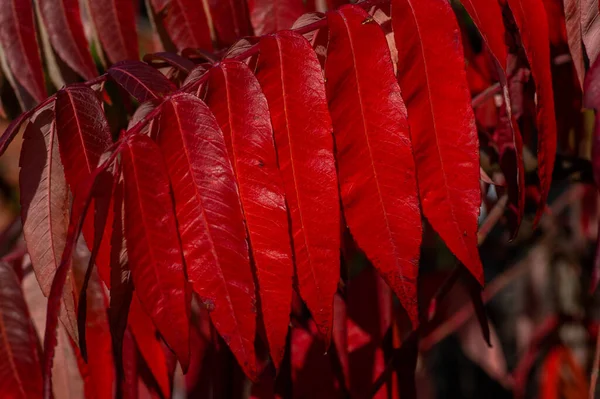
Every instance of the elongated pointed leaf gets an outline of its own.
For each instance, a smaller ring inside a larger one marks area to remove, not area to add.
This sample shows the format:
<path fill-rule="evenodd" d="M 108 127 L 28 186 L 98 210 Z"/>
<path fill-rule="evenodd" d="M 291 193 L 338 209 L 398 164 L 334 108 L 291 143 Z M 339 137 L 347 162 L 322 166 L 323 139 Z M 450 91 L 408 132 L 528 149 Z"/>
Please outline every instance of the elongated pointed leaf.
<path fill-rule="evenodd" d="M 43 22 L 46 28 L 50 42 L 62 60 L 71 68 L 85 79 L 89 80 L 93 78 L 97 75 L 97 71 L 91 55 L 81 19 L 80 9 L 78 0 L 38 0 L 39 8 Z"/>
<path fill-rule="evenodd" d="M 585 62 L 583 53 L 584 53 L 582 42 L 583 38 L 582 33 L 582 17 L 581 12 L 582 0 L 564 0 L 564 4 L 565 22 L 570 53 L 577 76 L 581 85 L 583 84 L 585 73 Z M 598 6 L 594 12 L 598 13 Z"/>
<path fill-rule="evenodd" d="M 40 358 L 38 352 L 39 342 L 30 317 L 29 312 L 22 293 L 20 282 L 12 266 L 8 263 L 0 262 L 0 358 L 3 359 L 0 366 L 0 396 L 4 398 L 11 398 L 34 399 L 42 397 L 42 378 Z"/>
<path fill-rule="evenodd" d="M 290 29 L 295 21 L 306 11 L 302 0 L 249 0 L 248 5 L 250 14 L 250 18 L 256 35 L 262 35 L 276 32 L 285 29 Z"/>
<path fill-rule="evenodd" d="M 460 34 L 451 6 L 448 2 L 433 0 L 392 0 L 392 22 L 398 50 L 398 76 L 403 96 L 406 101 L 422 209 L 424 214 L 448 247 L 482 284 L 484 280 L 482 267 L 477 248 L 477 226 L 481 197 L 479 182 L 479 155 L 477 133 L 466 80 Z"/>
<path fill-rule="evenodd" d="M 207 18 L 202 2 L 195 2 L 192 0 L 170 0 L 164 20 L 164 26 L 171 40 L 178 50 L 180 51 L 186 48 L 194 48 L 206 50 L 212 50 L 213 46 Z M 152 0 L 152 6 L 157 13 L 161 12 L 163 7 L 160 0 Z"/>
<path fill-rule="evenodd" d="M 516 214 L 516 218 L 510 217 L 510 224 L 513 238 L 517 234 L 523 217 L 525 206 L 525 173 L 523 161 L 523 146 L 521 134 L 516 120 L 512 114 L 511 101 L 511 92 L 507 75 L 507 47 L 505 43 L 505 29 L 503 23 L 502 11 L 499 4 L 495 1 L 479 0 L 460 0 L 475 23 L 496 63 L 496 68 L 502 88 L 504 100 L 501 106 L 497 130 L 502 132 L 502 144 L 499 149 L 500 163 L 501 167 L 509 186 L 508 193 L 510 203 L 516 212 L 510 211 L 510 215 Z"/>
<path fill-rule="evenodd" d="M 159 150 L 152 140 L 144 135 L 137 135 L 129 141 L 123 155 L 124 198 L 125 208 L 125 235 L 127 242 L 128 257 L 134 284 L 143 307 L 150 316 L 167 343 L 177 356 L 183 368 L 187 369 L 189 358 L 189 319 L 190 305 L 187 293 L 183 261 L 171 196 L 168 177 Z"/>
<path fill-rule="evenodd" d="M 25 131 L 20 161 L 20 185 L 21 215 L 23 223 L 23 231 L 35 276 L 44 295 L 49 296 L 52 282 L 64 248 L 69 220 L 69 194 L 59 154 L 53 111 L 50 107 L 44 107 L 34 114 Z M 75 307 L 72 279 L 71 278 L 63 291 L 60 318 L 72 339 L 77 339 L 76 305 Z"/>
<path fill-rule="evenodd" d="M 73 194 L 81 183 L 89 177 L 98 164 L 101 155 L 111 144 L 111 133 L 101 105 L 95 92 L 90 88 L 83 86 L 71 86 L 57 92 L 55 108 L 57 134 L 62 163 L 65 167 L 66 180 Z M 96 260 L 99 270 L 104 281 L 109 281 L 110 244 L 108 239 L 102 239 Z M 94 212 L 90 212 L 84 224 L 83 233 L 89 248 L 92 249 L 96 232 Z M 112 210 L 109 209 L 108 221 L 112 221 Z M 96 206 L 92 205 L 92 210 Z"/>
<path fill-rule="evenodd" d="M 209 3 L 213 26 L 214 26 L 219 43 L 223 47 L 228 47 L 232 45 L 239 39 L 243 37 L 252 35 L 252 30 L 248 13 L 247 3 L 243 0 L 208 0 Z"/>
<path fill-rule="evenodd" d="M 23 86 L 26 90 L 36 101 L 40 102 L 47 96 L 42 65 L 36 33 L 36 29 L 34 21 L 33 4 L 30 0 L 1 0 L 0 5 L 0 44 L 9 67 L 18 83 Z"/>
<path fill-rule="evenodd" d="M 214 114 L 222 130 L 237 180 L 254 262 L 257 269 L 260 303 L 271 354 L 276 367 L 278 367 L 284 354 L 291 307 L 293 266 L 283 183 L 278 168 L 268 104 L 258 82 L 246 64 L 236 61 L 227 60 L 210 70 L 206 102 Z"/>
<path fill-rule="evenodd" d="M 280 169 L 282 174 L 291 223 L 291 230 L 300 294 L 311 312 L 321 333 L 329 343 L 331 331 L 333 298 L 339 278 L 340 221 L 338 188 L 333 151 L 332 125 L 327 106 L 323 75 L 317 58 L 306 38 L 289 31 L 285 31 L 272 36 L 265 37 L 261 40 L 257 76 L 269 103 Z"/>
<path fill-rule="evenodd" d="M 580 13 L 581 35 L 590 66 L 594 63 L 600 53 L 600 19 L 599 0 L 578 0 L 581 2 L 580 7 Z M 571 39 L 569 36 L 569 44 L 571 44 Z M 567 4 L 565 4 L 565 13 Z"/>
<path fill-rule="evenodd" d="M 109 68 L 108 73 L 115 81 L 140 102 L 155 100 L 175 90 L 175 85 L 170 81 L 160 72 L 148 65 L 140 61 L 124 61 L 116 64 Z"/>
<path fill-rule="evenodd" d="M 129 0 L 87 0 L 88 9 L 93 21 L 95 29 L 99 37 L 100 41 L 109 60 L 113 63 L 125 60 L 135 60 L 139 59 L 138 48 L 138 41 L 136 29 L 136 15 L 133 1 Z"/>
<path fill-rule="evenodd" d="M 11 122 L 5 130 L 0 138 L 0 156 L 3 155 L 6 150 L 11 143 L 14 138 L 18 133 L 22 125 L 28 120 L 31 115 L 30 112 L 24 112 L 13 120 Z"/>
<path fill-rule="evenodd" d="M 335 134 L 338 168 L 345 219 L 355 240 L 397 295 L 415 327 L 418 323 L 418 314 L 416 289 L 422 229 L 415 167 L 410 140 L 406 109 L 394 73 L 390 54 L 384 34 L 377 22 L 362 23 L 369 18 L 368 13 L 358 6 L 342 6 L 339 11 L 328 13 L 329 41 L 326 65 L 327 92 Z"/>
<path fill-rule="evenodd" d="M 144 61 L 151 65 L 161 62 L 168 64 L 187 74 L 196 66 L 193 62 L 188 59 L 174 53 L 164 52 L 155 53 L 144 55 Z"/>
<path fill-rule="evenodd" d="M 534 225 L 538 223 L 544 211 L 551 184 L 557 145 L 557 137 L 552 80 L 550 65 L 550 43 L 548 35 L 548 27 L 545 8 L 542 0 L 507 0 L 508 4 L 513 14 L 517 26 L 521 35 L 522 42 L 536 87 L 537 100 L 536 107 L 537 113 L 536 117 L 538 132 L 538 174 L 540 182 L 540 197 Z"/>
<path fill-rule="evenodd" d="M 217 122 L 207 106 L 197 98 L 187 94 L 174 96 L 164 104 L 160 119 L 158 142 L 167 165 L 172 186 L 181 241 L 190 282 L 209 311 L 215 327 L 227 343 L 247 374 L 254 378 L 256 371 L 256 357 L 254 349 L 254 341 L 256 330 L 256 306 L 255 289 L 251 271 L 245 230 L 237 187 L 224 139 Z"/>

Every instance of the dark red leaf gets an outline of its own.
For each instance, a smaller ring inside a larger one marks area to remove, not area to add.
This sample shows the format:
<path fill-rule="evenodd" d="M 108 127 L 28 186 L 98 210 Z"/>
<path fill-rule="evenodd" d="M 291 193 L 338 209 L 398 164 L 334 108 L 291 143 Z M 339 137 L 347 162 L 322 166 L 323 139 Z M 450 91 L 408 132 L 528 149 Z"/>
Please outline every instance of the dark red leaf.
<path fill-rule="evenodd" d="M 69 193 L 60 159 L 53 110 L 49 107 L 44 107 L 34 114 L 24 133 L 20 162 L 20 194 L 23 231 L 35 275 L 41 290 L 45 296 L 49 295 L 53 279 L 65 245 L 69 219 Z M 71 277 L 62 295 L 61 320 L 72 339 L 77 339 L 76 309 L 72 281 Z"/>
<path fill-rule="evenodd" d="M 306 10 L 302 0 L 249 0 L 248 5 L 250 17 L 256 36 L 277 32 L 281 30 L 291 28 L 293 24 Z"/>
<path fill-rule="evenodd" d="M 23 123 L 30 118 L 31 114 L 30 112 L 23 112 L 16 118 L 11 122 L 5 130 L 0 138 L 0 156 L 3 155 L 6 150 L 11 143 L 14 138 L 18 133 Z"/>
<path fill-rule="evenodd" d="M 84 78 L 88 80 L 93 78 L 98 74 L 88 46 L 82 22 L 79 4 L 79 0 L 39 0 L 39 9 L 43 21 L 47 31 L 50 42 L 61 59 L 65 61 L 67 65 Z"/>
<path fill-rule="evenodd" d="M 335 136 L 338 169 L 344 213 L 350 232 L 359 246 L 395 292 L 415 327 L 418 325 L 418 314 L 416 288 L 422 231 L 415 167 L 410 140 L 406 109 L 394 73 L 391 59 L 384 33 L 376 22 L 362 23 L 370 17 L 361 7 L 348 5 L 328 14 L 329 41 L 326 65 L 327 92 Z"/>
<path fill-rule="evenodd" d="M 82 182 L 87 179 L 98 164 L 100 157 L 112 142 L 110 130 L 101 105 L 96 94 L 92 89 L 82 85 L 67 87 L 57 93 L 55 109 L 57 134 L 62 163 L 65 167 L 66 180 L 73 194 Z M 109 280 L 110 246 L 109 239 L 102 239 L 96 260 L 104 282 Z M 97 231 L 95 224 L 94 212 L 90 212 L 84 224 L 83 231 L 88 247 L 92 249 Z M 108 221 L 112 220 L 112 211 L 109 209 Z"/>
<path fill-rule="evenodd" d="M 164 20 L 165 28 L 169 36 L 176 48 L 180 51 L 186 48 L 196 48 L 206 50 L 211 50 L 213 49 L 211 36 L 207 19 L 203 4 L 189 0 L 169 0 Z M 151 0 L 152 6 L 157 14 L 163 10 L 165 3 L 160 0 Z"/>
<path fill-rule="evenodd" d="M 284 353 L 291 309 L 293 265 L 291 251 L 288 220 L 283 185 L 278 167 L 268 104 L 258 82 L 246 64 L 237 61 L 227 60 L 210 70 L 206 102 L 214 114 L 224 135 L 229 155 L 237 180 L 252 253 L 257 272 L 260 303 L 273 363 L 278 368 Z"/>
<path fill-rule="evenodd" d="M 460 34 L 451 6 L 448 2 L 433 0 L 392 0 L 392 22 L 399 55 L 398 76 L 403 96 L 406 102 L 423 212 L 433 227 L 460 261 L 467 267 L 480 283 L 484 282 L 483 270 L 477 248 L 477 230 L 481 195 L 479 181 L 479 154 L 477 133 L 467 85 Z"/>
<path fill-rule="evenodd" d="M 0 397 L 7 398 L 37 399 L 42 397 L 42 375 L 38 350 L 39 343 L 21 288 L 20 282 L 12 266 L 4 262 L 0 262 L 0 356 L 2 360 L 0 368 Z"/>
<path fill-rule="evenodd" d="M 158 141 L 167 165 L 172 186 L 179 229 L 189 280 L 208 310 L 217 330 L 229 346 L 244 370 L 253 379 L 256 373 L 256 357 L 254 346 L 256 327 L 256 305 L 255 288 L 250 265 L 246 235 L 238 191 L 224 138 L 217 122 L 208 107 L 196 97 L 188 94 L 180 94 L 169 99 L 163 106 L 160 118 Z"/>
<path fill-rule="evenodd" d="M 4 56 L 9 67 L 16 79 L 37 102 L 41 102 L 47 95 L 44 80 L 44 75 L 36 33 L 33 9 L 33 2 L 29 0 L 1 0 L 0 5 L 0 42 Z"/>
<path fill-rule="evenodd" d="M 87 0 L 88 9 L 93 21 L 94 27 L 98 35 L 104 49 L 110 61 L 114 63 L 125 60 L 135 60 L 139 59 L 138 48 L 138 41 L 136 27 L 136 15 L 134 7 L 134 2 L 131 0 Z"/>
<path fill-rule="evenodd" d="M 323 75 L 318 59 L 307 40 L 298 34 L 288 31 L 261 38 L 257 76 L 269 103 L 280 169 L 282 174 L 291 223 L 291 232 L 300 294 L 311 312 L 323 337 L 329 342 L 331 333 L 333 296 L 336 291 L 339 278 L 339 264 L 340 232 L 339 198 L 333 150 L 332 126 L 327 104 Z"/>
<path fill-rule="evenodd" d="M 108 73 L 113 79 L 135 98 L 140 102 L 144 102 L 157 99 L 175 90 L 176 86 L 161 73 L 147 64 L 140 61 L 124 61 L 116 64 L 109 68 Z"/>
<path fill-rule="evenodd" d="M 462 3 L 478 28 L 496 64 L 496 68 L 502 88 L 504 100 L 500 108 L 500 117 L 497 126 L 497 130 L 502 132 L 501 136 L 502 140 L 499 147 L 500 164 L 509 186 L 508 194 L 510 203 L 515 210 L 510 213 L 517 215 L 511 223 L 512 236 L 515 237 L 519 229 L 524 212 L 525 204 L 525 174 L 522 155 L 523 149 L 522 137 L 516 120 L 512 113 L 511 102 L 511 92 L 507 75 L 507 69 L 508 65 L 505 38 L 506 33 L 503 23 L 502 11 L 498 2 L 483 0 L 462 0 Z"/>
<path fill-rule="evenodd" d="M 144 61 L 152 65 L 158 61 L 162 61 L 167 64 L 176 68 L 183 72 L 188 73 L 197 66 L 193 62 L 188 59 L 178 55 L 174 53 L 164 52 L 155 53 L 144 55 Z"/>
<path fill-rule="evenodd" d="M 133 280 L 141 303 L 170 347 L 176 354 L 185 371 L 189 361 L 189 325 L 190 299 L 187 293 L 183 261 L 171 196 L 168 177 L 159 149 L 151 139 L 144 135 L 136 135 L 129 140 L 123 153 L 124 202 L 125 218 L 125 233 L 129 263 Z"/>
<path fill-rule="evenodd" d="M 508 4 L 513 14 L 517 26 L 521 35 L 522 42 L 531 70 L 536 87 L 537 100 L 536 107 L 537 113 L 536 117 L 538 130 L 538 174 L 540 182 L 540 197 L 534 225 L 538 223 L 544 211 L 551 183 L 557 145 L 557 136 L 551 71 L 550 46 L 546 13 L 542 0 L 508 0 Z"/>
<path fill-rule="evenodd" d="M 130 329 L 142 357 L 148 366 L 161 392 L 165 398 L 170 397 L 171 390 L 165 354 L 162 349 L 156 334 L 156 330 L 149 316 L 143 310 L 137 295 L 133 295 L 129 315 L 129 323 Z"/>
<path fill-rule="evenodd" d="M 217 38 L 221 47 L 228 47 L 234 44 L 240 38 L 252 35 L 252 29 L 248 13 L 247 3 L 243 0 L 208 0 L 211 12 L 212 22 L 216 32 Z"/>

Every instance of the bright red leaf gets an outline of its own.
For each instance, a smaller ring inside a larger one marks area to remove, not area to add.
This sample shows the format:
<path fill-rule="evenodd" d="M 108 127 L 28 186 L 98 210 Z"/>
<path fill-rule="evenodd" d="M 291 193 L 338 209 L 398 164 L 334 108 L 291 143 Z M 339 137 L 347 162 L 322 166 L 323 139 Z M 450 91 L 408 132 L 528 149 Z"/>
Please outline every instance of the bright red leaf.
<path fill-rule="evenodd" d="M 306 11 L 302 0 L 249 0 L 248 5 L 251 21 L 256 35 L 263 35 L 291 28 L 294 22 Z"/>
<path fill-rule="evenodd" d="M 177 226 L 174 213 L 168 176 L 159 149 L 151 139 L 144 135 L 138 135 L 130 138 L 123 153 L 124 202 L 125 216 L 125 235 L 127 242 L 128 257 L 134 283 L 142 306 L 149 315 L 167 343 L 177 356 L 185 371 L 189 361 L 189 324 L 190 298 L 187 292 L 181 247 L 178 239 Z"/>
<path fill-rule="evenodd" d="M 189 280 L 200 297 L 203 304 L 209 311 L 215 327 L 228 345 L 244 370 L 251 378 L 256 374 L 256 355 L 254 349 L 254 342 L 256 330 L 256 305 L 255 288 L 251 270 L 245 229 L 238 191 L 224 138 L 217 122 L 208 107 L 199 99 L 188 94 L 181 94 L 171 98 L 164 104 L 160 118 L 158 141 L 167 165 L 172 186 L 181 241 Z"/>
<path fill-rule="evenodd" d="M 368 13 L 358 6 L 343 6 L 337 11 L 328 13 L 329 41 L 326 65 L 327 90 L 336 143 L 337 160 L 344 214 L 351 234 L 357 243 L 395 292 L 415 327 L 418 323 L 418 314 L 416 289 L 422 230 L 415 167 L 412 151 L 406 110 L 394 72 L 389 50 L 383 32 L 377 22 L 363 23 L 370 18 Z"/>
<path fill-rule="evenodd" d="M 258 82 L 246 64 L 236 61 L 227 60 L 211 69 L 205 101 L 214 114 L 224 135 L 229 155 L 237 180 L 253 258 L 257 270 L 260 304 L 272 358 L 277 368 L 284 354 L 291 307 L 293 266 L 291 251 L 288 220 L 283 185 L 278 167 L 268 104 Z"/>
<path fill-rule="evenodd" d="M 406 102 L 423 212 L 433 227 L 460 261 L 466 266 L 480 283 L 484 282 L 483 270 L 477 248 L 477 227 L 481 197 L 479 182 L 479 154 L 477 133 L 466 80 L 460 34 L 451 6 L 447 2 L 434 0 L 392 0 L 392 21 L 399 55 L 398 76 L 403 96 Z"/>
<path fill-rule="evenodd" d="M 283 31 L 275 35 L 263 37 L 260 43 L 260 53 L 257 69 L 257 76 L 269 104 L 280 168 L 282 174 L 291 224 L 291 231 L 299 290 L 302 297 L 316 322 L 322 336 L 329 342 L 331 333 L 333 296 L 337 288 L 339 277 L 340 218 L 339 211 L 339 199 L 333 147 L 332 127 L 327 102 L 322 71 L 318 60 L 308 41 L 304 37 L 289 31 Z"/>

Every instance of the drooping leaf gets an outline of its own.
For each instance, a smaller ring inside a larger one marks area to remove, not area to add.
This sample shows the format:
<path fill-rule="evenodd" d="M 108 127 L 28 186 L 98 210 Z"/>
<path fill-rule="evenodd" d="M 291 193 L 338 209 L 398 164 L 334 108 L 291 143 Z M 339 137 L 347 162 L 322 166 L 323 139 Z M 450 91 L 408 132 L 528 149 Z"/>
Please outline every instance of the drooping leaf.
<path fill-rule="evenodd" d="M 507 74 L 508 63 L 507 58 L 507 47 L 505 43 L 505 29 L 503 23 L 502 11 L 499 4 L 495 1 L 477 0 L 460 0 L 479 30 L 496 64 L 496 69 L 502 88 L 504 102 L 500 105 L 500 116 L 496 130 L 502 132 L 502 143 L 499 147 L 500 166 L 505 176 L 509 186 L 508 194 L 510 203 L 514 209 L 510 214 L 510 226 L 513 238 L 517 235 L 525 209 L 525 173 L 523 161 L 523 146 L 521 134 L 516 120 L 512 113 L 511 100 L 511 92 Z M 517 215 L 513 219 L 512 215 Z"/>
<path fill-rule="evenodd" d="M 161 61 L 186 73 L 187 74 L 195 67 L 194 63 L 188 59 L 178 55 L 174 53 L 166 52 L 160 52 L 156 53 L 148 54 L 144 56 L 144 61 L 151 65 Z"/>
<path fill-rule="evenodd" d="M 250 266 L 246 235 L 238 191 L 224 138 L 217 122 L 208 107 L 199 99 L 188 94 L 179 94 L 169 99 L 163 106 L 160 118 L 158 142 L 167 165 L 172 186 L 181 241 L 189 280 L 209 312 L 216 329 L 228 345 L 245 372 L 252 378 L 256 375 L 256 356 L 254 348 L 254 341 L 256 330 L 256 307 L 255 288 Z"/>
<path fill-rule="evenodd" d="M 39 342 L 24 299 L 20 282 L 12 266 L 4 262 L 0 262 L 0 338 L 0 358 L 3 359 L 0 366 L 0 397 L 7 398 L 37 399 L 42 397 L 42 376 L 40 358 L 38 351 Z"/>
<path fill-rule="evenodd" d="M 125 60 L 135 60 L 139 59 L 138 48 L 138 41 L 136 27 L 136 15 L 133 1 L 129 0 L 87 0 L 88 9 L 93 21 L 94 27 L 98 35 L 103 48 L 107 55 L 109 60 L 113 63 Z"/>
<path fill-rule="evenodd" d="M 39 8 L 43 22 L 47 31 L 50 42 L 62 60 L 71 68 L 88 81 L 97 75 L 97 71 L 90 53 L 81 18 L 79 3 L 77 0 L 38 0 Z"/>
<path fill-rule="evenodd" d="M 186 48 L 196 48 L 206 50 L 213 50 L 212 41 L 207 18 L 203 4 L 189 0 L 172 0 L 168 1 L 168 7 L 165 9 L 166 2 L 159 0 L 151 0 L 152 6 L 156 13 L 166 12 L 164 19 L 164 26 L 171 40 L 178 50 L 180 51 Z"/>
<path fill-rule="evenodd" d="M 248 5 L 250 17 L 255 34 L 259 36 L 280 31 L 286 29 L 290 29 L 295 21 L 306 11 L 302 0 L 249 0 Z"/>
<path fill-rule="evenodd" d="M 284 354 L 291 307 L 293 266 L 287 213 L 283 185 L 278 167 L 268 104 L 258 82 L 246 64 L 238 61 L 227 60 L 211 69 L 205 101 L 214 114 L 222 130 L 238 184 L 240 196 L 254 262 L 257 272 L 260 303 L 271 354 L 277 369 Z"/>
<path fill-rule="evenodd" d="M 23 112 L 23 113 L 11 121 L 11 122 L 5 130 L 0 138 L 0 156 L 3 155 L 6 150 L 11 143 L 14 138 L 18 133 L 23 123 L 24 123 L 30 118 L 31 114 L 30 112 Z"/>
<path fill-rule="evenodd" d="M 95 92 L 86 86 L 74 85 L 61 90 L 57 93 L 55 108 L 57 134 L 62 163 L 65 167 L 65 176 L 72 193 L 76 191 L 79 185 L 89 177 L 98 164 L 101 155 L 110 145 L 112 141 L 109 127 L 100 102 Z M 103 280 L 109 282 L 110 246 L 108 239 L 103 239 L 100 243 L 96 261 Z M 88 246 L 91 250 L 95 241 L 95 236 L 100 233 L 96 227 L 94 212 L 90 212 L 86 218 L 83 229 L 83 233 Z M 109 209 L 108 220 L 112 221 L 112 210 Z M 92 203 L 93 210 L 96 204 Z"/>
<path fill-rule="evenodd" d="M 537 113 L 536 117 L 538 132 L 538 174 L 540 182 L 540 197 L 534 223 L 536 226 L 544 211 L 551 184 L 557 145 L 557 136 L 551 71 L 550 46 L 546 13 L 542 0 L 507 0 L 517 26 L 519 30 L 535 84 L 537 97 L 536 108 Z"/>
<path fill-rule="evenodd" d="M 584 51 L 582 42 L 583 38 L 582 33 L 582 23 L 581 4 L 582 0 L 564 0 L 565 21 L 569 48 L 571 56 L 580 84 L 583 84 L 585 73 L 585 68 Z M 597 6 L 595 12 L 598 13 Z"/>
<path fill-rule="evenodd" d="M 122 157 L 123 164 L 125 225 L 128 258 L 134 284 L 143 308 L 150 316 L 167 343 L 177 356 L 185 371 L 189 361 L 189 324 L 190 300 L 187 292 L 181 248 L 179 242 L 168 177 L 161 155 L 155 143 L 145 135 L 136 135 L 128 141 Z"/>
<path fill-rule="evenodd" d="M 0 44 L 10 70 L 19 84 L 23 86 L 26 90 L 37 102 L 41 102 L 47 96 L 42 65 L 36 33 L 36 29 L 34 20 L 33 3 L 28 0 L 3 0 L 0 4 Z"/>
<path fill-rule="evenodd" d="M 590 66 L 594 63 L 600 53 L 600 13 L 598 0 L 577 0 L 581 2 L 579 6 L 581 15 L 580 17 L 581 31 L 581 35 Z M 571 43 L 571 37 L 569 37 L 569 46 Z M 565 5 L 565 15 L 567 10 L 566 3 Z M 574 57 L 574 63 L 576 60 Z M 581 47 L 581 42 L 579 44 Z"/>
<path fill-rule="evenodd" d="M 290 217 L 293 246 L 300 295 L 309 308 L 322 336 L 329 342 L 331 332 L 333 296 L 336 290 L 339 277 L 340 224 L 338 187 L 333 152 L 333 143 L 331 119 L 329 115 L 322 71 L 316 55 L 304 37 L 289 31 L 261 38 L 257 76 L 269 104 L 280 168 L 282 175 Z"/>
<path fill-rule="evenodd" d="M 69 220 L 69 195 L 59 154 L 53 111 L 51 107 L 44 107 L 33 115 L 31 121 L 25 130 L 20 160 L 20 188 L 21 214 L 23 225 L 23 232 L 34 273 L 44 295 L 49 296 L 52 282 L 64 248 Z M 60 318 L 72 339 L 77 338 L 76 306 L 73 291 L 72 279 L 71 278 L 63 291 Z"/>
<path fill-rule="evenodd" d="M 424 214 L 448 247 L 483 285 L 483 270 L 477 248 L 477 225 L 481 198 L 479 182 L 479 154 L 477 134 L 466 79 L 462 46 L 458 26 L 449 3 L 435 0 L 392 0 L 392 22 L 399 55 L 398 76 L 403 97 L 406 101 L 422 209 Z"/>
<path fill-rule="evenodd" d="M 140 61 L 124 61 L 116 64 L 109 68 L 108 73 L 113 79 L 135 98 L 140 102 L 144 102 L 157 99 L 175 90 L 176 86 L 161 73 L 147 64 Z"/>
<path fill-rule="evenodd" d="M 137 295 L 133 295 L 129 315 L 129 323 L 130 329 L 142 357 L 148 366 L 164 397 L 169 397 L 171 390 L 167 367 L 166 358 L 156 334 L 156 330 L 149 316 L 143 310 Z"/>
<path fill-rule="evenodd" d="M 415 167 L 410 140 L 406 109 L 394 74 L 392 62 L 383 31 L 376 22 L 363 23 L 370 15 L 359 6 L 342 6 L 339 10 L 328 14 L 329 40 L 326 68 L 327 90 L 336 143 L 337 160 L 344 214 L 352 236 L 397 295 L 415 327 L 419 324 L 416 288 L 422 230 Z"/>
<path fill-rule="evenodd" d="M 209 3 L 213 26 L 214 26 L 218 41 L 221 47 L 228 47 L 234 44 L 240 38 L 247 36 L 251 36 L 252 32 L 246 1 L 240 0 L 209 0 Z"/>

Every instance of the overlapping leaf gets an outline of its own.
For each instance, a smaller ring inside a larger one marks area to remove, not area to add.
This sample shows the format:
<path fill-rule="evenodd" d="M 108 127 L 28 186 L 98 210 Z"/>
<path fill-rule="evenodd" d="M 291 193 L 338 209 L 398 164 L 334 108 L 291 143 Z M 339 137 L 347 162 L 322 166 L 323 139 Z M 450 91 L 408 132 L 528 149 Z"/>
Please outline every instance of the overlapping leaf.
<path fill-rule="evenodd" d="M 21 289 L 21 285 L 12 265 L 0 261 L 0 358 L 3 359 L 0 365 L 0 396 L 7 398 L 36 399 L 42 397 L 42 375 L 38 350 L 39 344 Z"/>
<path fill-rule="evenodd" d="M 250 18 L 256 35 L 263 35 L 291 28 L 293 24 L 305 11 L 304 5 L 302 0 L 248 0 L 248 5 L 250 14 Z"/>
<path fill-rule="evenodd" d="M 333 298 L 339 278 L 340 219 L 339 210 L 339 199 L 333 149 L 332 125 L 328 110 L 322 71 L 316 55 L 304 37 L 289 31 L 285 31 L 261 38 L 257 76 L 269 104 L 280 168 L 282 175 L 290 219 L 297 278 L 300 294 L 311 312 L 323 337 L 329 342 L 331 331 Z"/>
<path fill-rule="evenodd" d="M 471 272 L 479 282 L 483 285 L 483 270 L 477 248 L 477 227 L 481 197 L 479 182 L 479 154 L 477 134 L 464 68 L 464 61 L 459 30 L 451 6 L 446 2 L 434 0 L 392 0 L 392 22 L 399 54 L 398 77 L 407 108 L 422 208 L 425 216 L 450 249 Z"/>
<path fill-rule="evenodd" d="M 164 27 L 168 33 L 170 38 L 177 49 L 181 51 L 186 48 L 197 48 L 207 50 L 213 50 L 212 41 L 206 14 L 202 3 L 198 3 L 191 0 L 170 0 L 166 2 L 159 0 L 151 0 L 152 6 L 156 13 L 166 12 L 164 20 Z"/>
<path fill-rule="evenodd" d="M 238 39 L 252 34 L 252 28 L 250 23 L 246 1 L 242 0 L 209 0 L 210 9 L 213 25 L 215 29 L 218 40 L 221 46 L 229 46 L 234 44 Z"/>
<path fill-rule="evenodd" d="M 206 102 L 214 114 L 224 135 L 229 155 L 237 180 L 252 253 L 257 272 L 261 309 L 272 357 L 277 368 L 283 357 L 291 307 L 293 266 L 290 242 L 288 221 L 283 184 L 279 173 L 268 104 L 258 82 L 246 64 L 240 62 L 227 60 L 212 69 L 207 86 Z"/>
<path fill-rule="evenodd" d="M 507 0 L 520 33 L 522 41 L 536 86 L 537 101 L 536 106 L 537 113 L 536 117 L 538 130 L 538 174 L 540 181 L 540 196 L 535 221 L 536 225 L 544 211 L 551 184 L 557 145 L 557 137 L 552 80 L 550 65 L 550 43 L 548 35 L 548 27 L 545 8 L 542 0 Z"/>
<path fill-rule="evenodd" d="M 124 61 L 116 64 L 109 68 L 108 73 L 113 79 L 135 98 L 140 102 L 144 102 L 157 99 L 177 89 L 174 84 L 158 71 L 145 63 L 138 61 Z"/>
<path fill-rule="evenodd" d="M 417 288 L 418 265 L 422 232 L 415 167 L 410 140 L 406 109 L 394 74 L 392 62 L 383 31 L 376 22 L 364 23 L 370 16 L 359 6 L 342 6 L 338 11 L 328 13 L 329 41 L 326 65 L 327 91 L 335 135 L 338 170 L 345 219 L 356 242 L 394 290 L 414 325 L 418 325 Z"/>
<path fill-rule="evenodd" d="M 92 79 L 98 74 L 90 53 L 85 35 L 80 13 L 79 2 L 76 0 L 38 0 L 39 9 L 51 43 L 53 47 L 61 58 L 75 71 L 80 75 L 87 79 Z"/>
<path fill-rule="evenodd" d="M 114 63 L 125 60 L 136 60 L 139 58 L 138 49 L 138 41 L 136 27 L 136 18 L 134 4 L 131 0 L 87 0 L 88 9 L 93 21 L 93 23 L 103 47 L 110 61 Z"/>
<path fill-rule="evenodd" d="M 223 135 L 209 108 L 199 99 L 188 94 L 180 94 L 171 98 L 164 104 L 160 118 L 158 142 L 167 165 L 172 186 L 178 225 L 189 280 L 200 297 L 203 304 L 209 311 L 216 329 L 229 346 L 246 373 L 252 377 L 256 374 L 256 356 L 254 348 L 254 341 L 256 330 L 256 306 L 255 287 L 251 271 L 246 234 L 237 186 Z"/>
<path fill-rule="evenodd" d="M 0 42 L 4 56 L 12 73 L 16 79 L 36 101 L 40 102 L 47 96 L 38 42 L 35 34 L 36 30 L 32 2 L 27 0 L 3 0 L 0 4 Z"/>
<path fill-rule="evenodd" d="M 137 135 L 130 139 L 122 155 L 123 165 L 125 224 L 125 234 L 127 245 L 128 259 L 134 283 L 142 306 L 149 315 L 169 346 L 177 356 L 183 368 L 187 369 L 189 358 L 189 323 L 190 299 L 187 290 L 181 248 L 179 242 L 168 177 L 160 152 L 155 143 L 145 135 Z"/>

